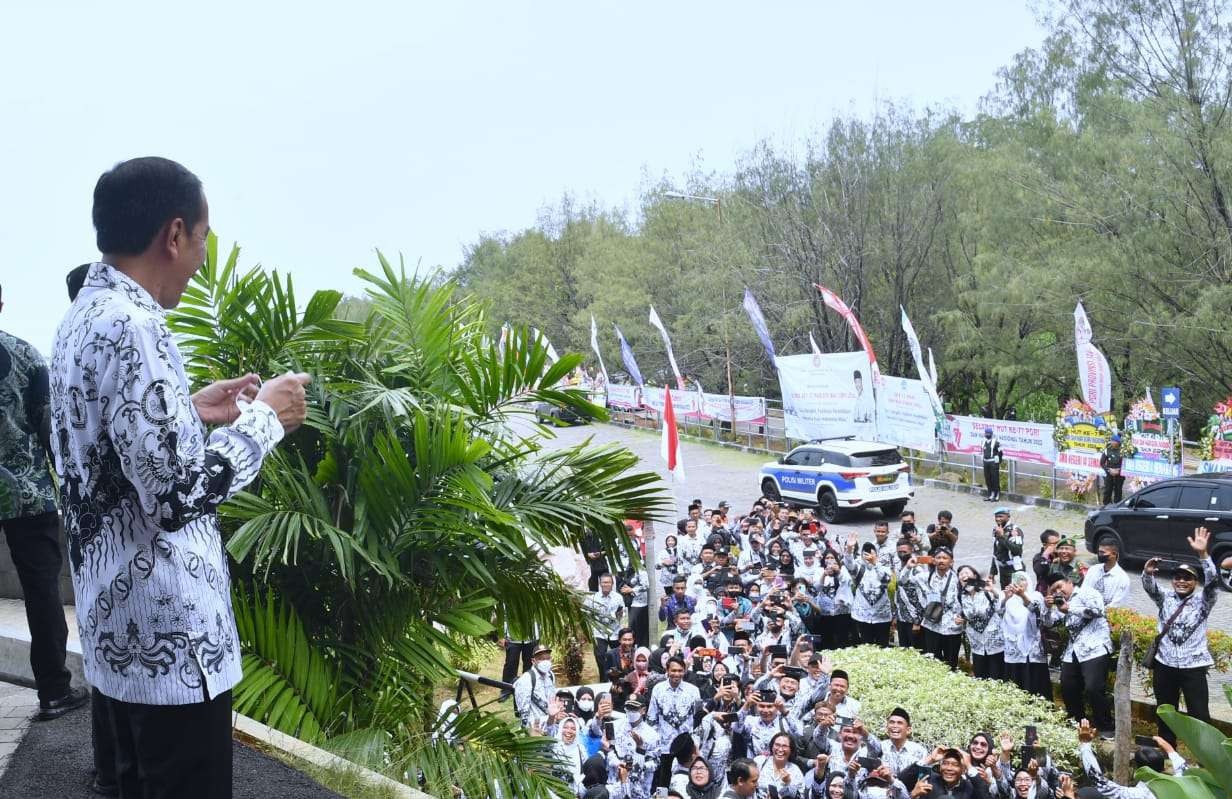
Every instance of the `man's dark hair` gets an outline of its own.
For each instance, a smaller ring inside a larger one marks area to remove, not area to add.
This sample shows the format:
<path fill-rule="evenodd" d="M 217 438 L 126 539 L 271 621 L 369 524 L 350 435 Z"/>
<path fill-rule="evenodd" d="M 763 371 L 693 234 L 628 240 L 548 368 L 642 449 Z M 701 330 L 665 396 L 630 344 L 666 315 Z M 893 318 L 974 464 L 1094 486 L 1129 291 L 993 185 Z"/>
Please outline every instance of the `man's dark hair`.
<path fill-rule="evenodd" d="M 677 584 L 687 584 L 687 578 L 679 575 L 674 578 L 672 582 L 673 586 Z"/>
<path fill-rule="evenodd" d="M 953 520 L 953 513 L 948 510 L 940 510 L 937 515 L 939 519 L 944 519 L 948 522 Z"/>
<path fill-rule="evenodd" d="M 674 619 L 678 619 L 681 615 L 692 615 L 692 611 L 687 607 L 679 607 L 675 612 L 673 616 Z"/>
<path fill-rule="evenodd" d="M 888 523 L 884 520 L 880 520 L 874 523 L 874 529 L 887 528 L 888 530 Z"/>
<path fill-rule="evenodd" d="M 204 215 L 204 199 L 201 180 L 190 171 L 176 162 L 161 157 L 141 157 L 119 163 L 100 177 L 94 189 L 92 217 L 99 251 L 105 254 L 124 255 L 139 255 L 147 249 L 164 225 L 179 217 L 191 231 Z"/>
<path fill-rule="evenodd" d="M 755 762 L 748 758 L 737 758 L 730 763 L 727 776 L 728 783 L 733 786 L 740 784 L 749 780 L 752 776 L 753 770 L 756 766 Z"/>
<path fill-rule="evenodd" d="M 687 669 L 687 666 L 684 660 L 681 656 L 677 655 L 668 659 L 665 664 L 665 669 L 674 664 L 679 665 L 683 669 Z"/>
<path fill-rule="evenodd" d="M 627 634 L 630 635 L 636 635 L 634 631 L 631 627 L 623 627 L 618 631 L 617 640 Z"/>
<path fill-rule="evenodd" d="M 1041 544 L 1047 544 L 1049 538 L 1055 537 L 1059 540 L 1061 536 L 1059 532 L 1053 529 L 1045 529 L 1040 534 L 1040 538 Z"/>
<path fill-rule="evenodd" d="M 1100 541 L 1097 548 L 1104 548 L 1109 549 L 1115 552 L 1119 555 L 1121 550 L 1119 544 L 1114 538 L 1106 538 Z"/>

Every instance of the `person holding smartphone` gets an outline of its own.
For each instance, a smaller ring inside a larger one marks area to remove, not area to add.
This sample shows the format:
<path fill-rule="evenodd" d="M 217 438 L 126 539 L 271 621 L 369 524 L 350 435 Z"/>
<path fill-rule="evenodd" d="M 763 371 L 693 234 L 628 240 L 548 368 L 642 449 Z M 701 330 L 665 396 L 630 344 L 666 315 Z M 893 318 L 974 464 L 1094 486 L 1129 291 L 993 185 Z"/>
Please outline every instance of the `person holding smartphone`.
<path fill-rule="evenodd" d="M 770 740 L 769 753 L 755 759 L 761 775 L 759 793 L 764 790 L 767 796 L 776 794 L 781 799 L 801 799 L 804 795 L 804 775 L 795 762 L 796 744 L 793 736 L 785 732 L 779 732 Z"/>
<path fill-rule="evenodd" d="M 1044 597 L 1048 610 L 1042 621 L 1048 627 L 1065 627 L 1070 635 L 1062 655 L 1061 674 L 1061 690 L 1067 712 L 1076 721 L 1086 717 L 1085 705 L 1090 704 L 1097 725 L 1109 738 L 1112 733 L 1111 703 L 1106 684 L 1113 646 L 1102 595 L 1090 586 L 1077 587 L 1067 574 L 1055 571 L 1048 576 L 1048 595 Z"/>

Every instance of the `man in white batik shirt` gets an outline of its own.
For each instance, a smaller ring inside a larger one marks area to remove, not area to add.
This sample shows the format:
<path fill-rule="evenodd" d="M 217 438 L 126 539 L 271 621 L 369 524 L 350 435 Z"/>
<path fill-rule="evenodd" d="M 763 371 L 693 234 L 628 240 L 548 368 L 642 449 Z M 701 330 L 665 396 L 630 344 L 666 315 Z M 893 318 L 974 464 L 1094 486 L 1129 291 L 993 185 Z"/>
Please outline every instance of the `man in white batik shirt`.
<path fill-rule="evenodd" d="M 218 505 L 256 478 L 264 457 L 305 418 L 304 375 L 284 375 L 260 387 L 256 374 L 215 383 L 191 395 L 181 356 L 164 320 L 164 309 L 176 307 L 190 278 L 205 261 L 209 212 L 199 179 L 182 166 L 162 158 L 139 158 L 119 164 L 100 178 L 95 188 L 93 217 L 103 261 L 78 268 L 83 285 L 55 335 L 51 371 L 52 449 L 60 481 L 85 674 L 101 694 L 115 737 L 117 776 L 123 797 L 231 797 L 231 690 L 241 678 L 240 653 L 230 601 L 230 581 L 215 511 Z"/>

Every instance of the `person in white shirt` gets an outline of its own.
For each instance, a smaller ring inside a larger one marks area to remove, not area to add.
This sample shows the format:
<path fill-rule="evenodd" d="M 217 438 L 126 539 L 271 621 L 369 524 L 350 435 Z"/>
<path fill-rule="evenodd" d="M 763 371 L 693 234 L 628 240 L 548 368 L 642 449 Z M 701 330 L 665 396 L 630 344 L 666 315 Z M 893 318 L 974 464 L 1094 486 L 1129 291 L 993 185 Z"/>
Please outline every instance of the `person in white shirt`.
<path fill-rule="evenodd" d="M 881 742 L 881 760 L 890 767 L 891 773 L 896 777 L 908 766 L 918 763 L 928 755 L 928 749 L 911 739 L 912 730 L 910 714 L 904 709 L 896 706 L 890 713 L 886 723 L 887 739 Z"/>
<path fill-rule="evenodd" d="M 1112 639 L 1101 594 L 1090 586 L 1076 587 L 1068 575 L 1054 570 L 1047 578 L 1048 590 L 1045 600 L 1048 611 L 1043 620 L 1044 626 L 1055 627 L 1064 625 L 1069 634 L 1061 665 L 1061 687 L 1063 700 L 1070 717 L 1076 721 L 1086 716 L 1084 703 L 1091 705 L 1095 722 L 1103 732 L 1112 730 L 1111 705 L 1106 683 L 1111 661 Z"/>
<path fill-rule="evenodd" d="M 614 578 L 609 572 L 599 576 L 599 591 L 587 598 L 586 607 L 594 613 L 596 618 L 592 629 L 593 639 L 593 653 L 598 674 L 602 675 L 606 674 L 606 663 L 608 650 L 617 646 L 619 632 L 625 612 L 625 607 L 622 595 L 614 589 Z"/>
<path fill-rule="evenodd" d="M 1098 732 L 1084 719 L 1080 724 L 1078 730 L 1080 760 L 1088 780 L 1108 799 L 1156 799 L 1146 782 L 1140 782 L 1132 786 L 1122 786 L 1110 780 L 1104 775 L 1092 746 Z M 1134 767 L 1147 767 L 1163 774 L 1165 754 L 1172 768 L 1173 776 L 1183 776 L 1187 768 L 1187 763 L 1164 738 L 1156 737 L 1155 741 L 1158 747 L 1137 747 L 1132 760 Z"/>
<path fill-rule="evenodd" d="M 834 707 L 836 715 L 840 718 L 846 718 L 853 719 L 858 717 L 862 704 L 856 699 L 848 695 L 849 685 L 849 677 L 847 672 L 841 669 L 834 669 L 830 675 L 829 689 L 824 701 Z"/>
<path fill-rule="evenodd" d="M 551 649 L 541 645 L 534 650 L 531 669 L 523 673 L 514 683 L 514 697 L 515 711 L 525 728 L 544 728 L 551 719 L 552 706 L 556 703 L 556 684 L 551 661 Z"/>
<path fill-rule="evenodd" d="M 1089 570 L 1083 582 L 1098 590 L 1104 598 L 1105 607 L 1121 607 L 1130 594 L 1131 581 L 1124 569 L 1119 565 L 1120 547 L 1114 540 L 1107 539 L 1100 542 L 1097 548 L 1097 558 L 1100 565 Z"/>
<path fill-rule="evenodd" d="M 255 373 L 215 382 L 193 393 L 164 312 L 178 305 L 190 280 L 206 261 L 210 211 L 199 178 L 173 160 L 151 157 L 124 161 L 102 175 L 93 189 L 93 219 L 102 260 L 86 267 L 80 290 L 56 332 L 50 367 L 50 436 L 60 491 L 86 680 L 98 691 L 115 735 L 118 786 L 126 796 L 230 796 L 232 780 L 231 751 L 232 690 L 242 678 L 241 654 L 232 606 L 229 570 L 216 507 L 252 483 L 269 453 L 305 420 L 307 374 L 288 373 L 263 383 Z"/>

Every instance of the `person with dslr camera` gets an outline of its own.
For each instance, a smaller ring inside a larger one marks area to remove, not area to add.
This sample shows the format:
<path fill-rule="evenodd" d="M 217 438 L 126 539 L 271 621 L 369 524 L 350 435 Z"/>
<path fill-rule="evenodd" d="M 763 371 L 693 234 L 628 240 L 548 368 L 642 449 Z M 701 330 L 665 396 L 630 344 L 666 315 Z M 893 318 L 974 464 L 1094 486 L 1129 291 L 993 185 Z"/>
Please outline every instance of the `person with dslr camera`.
<path fill-rule="evenodd" d="M 1001 590 L 1008 585 L 1014 572 L 1019 571 L 1023 568 L 1024 531 L 1010 520 L 1010 512 L 1008 508 L 1002 507 L 997 509 L 994 514 L 994 527 L 993 560 L 992 571 L 997 574 Z"/>
<path fill-rule="evenodd" d="M 1112 728 L 1111 704 L 1106 685 L 1113 646 L 1102 595 L 1090 586 L 1077 587 L 1067 574 L 1054 571 L 1048 577 L 1045 605 L 1048 609 L 1042 621 L 1046 627 L 1065 627 L 1069 634 L 1062 658 L 1060 681 L 1066 711 L 1075 722 L 1086 717 L 1085 704 L 1090 703 L 1094 720 L 1100 729 L 1110 736 Z"/>
<path fill-rule="evenodd" d="M 942 510 L 938 512 L 936 522 L 927 526 L 926 531 L 929 541 L 930 549 L 943 546 L 953 549 L 956 545 L 959 535 L 959 529 L 952 524 L 953 514 L 948 510 Z"/>

